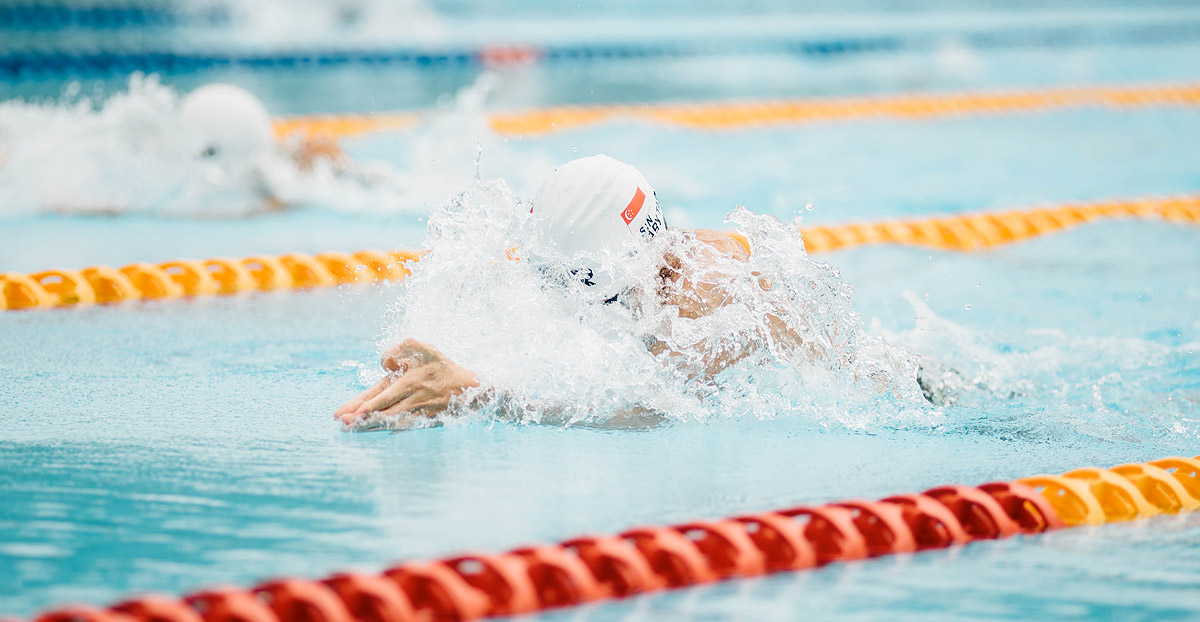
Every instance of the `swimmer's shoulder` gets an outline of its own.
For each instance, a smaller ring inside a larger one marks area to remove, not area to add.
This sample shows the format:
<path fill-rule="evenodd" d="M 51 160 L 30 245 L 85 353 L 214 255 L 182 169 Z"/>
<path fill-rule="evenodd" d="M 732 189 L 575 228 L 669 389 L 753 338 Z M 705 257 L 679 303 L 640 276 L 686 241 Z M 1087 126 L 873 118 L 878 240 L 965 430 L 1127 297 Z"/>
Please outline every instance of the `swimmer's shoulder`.
<path fill-rule="evenodd" d="M 696 229 L 692 231 L 697 239 L 713 247 L 719 251 L 736 259 L 744 261 L 750 258 L 749 244 L 745 237 L 735 233 L 731 233 L 708 229 Z"/>

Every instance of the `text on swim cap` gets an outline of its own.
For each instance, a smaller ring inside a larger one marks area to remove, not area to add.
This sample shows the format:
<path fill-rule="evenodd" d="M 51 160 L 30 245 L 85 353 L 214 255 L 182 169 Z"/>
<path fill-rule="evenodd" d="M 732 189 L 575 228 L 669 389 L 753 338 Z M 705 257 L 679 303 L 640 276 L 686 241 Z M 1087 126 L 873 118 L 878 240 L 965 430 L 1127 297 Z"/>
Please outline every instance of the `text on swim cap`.
<path fill-rule="evenodd" d="M 660 230 L 665 228 L 665 222 L 660 218 L 658 214 L 651 214 L 639 229 L 640 234 L 644 240 L 649 240 L 655 237 Z"/>

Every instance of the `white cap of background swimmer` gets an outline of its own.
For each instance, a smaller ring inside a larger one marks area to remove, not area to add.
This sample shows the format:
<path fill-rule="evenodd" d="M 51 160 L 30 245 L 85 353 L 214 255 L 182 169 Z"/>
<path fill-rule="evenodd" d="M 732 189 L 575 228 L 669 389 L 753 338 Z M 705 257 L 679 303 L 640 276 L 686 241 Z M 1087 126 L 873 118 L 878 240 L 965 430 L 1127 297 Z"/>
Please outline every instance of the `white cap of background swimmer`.
<path fill-rule="evenodd" d="M 193 140 L 197 141 L 196 156 L 233 163 L 243 163 L 256 160 L 270 149 L 273 143 L 272 124 L 266 108 L 258 98 L 244 89 L 230 84 L 216 83 L 200 87 L 190 93 L 183 99 L 180 109 L 181 116 Z"/>
<path fill-rule="evenodd" d="M 552 245 L 559 255 L 556 259 L 571 269 L 584 284 L 594 287 L 607 298 L 620 293 L 624 287 L 613 278 L 612 270 L 601 270 L 597 259 L 607 254 L 617 256 L 634 254 L 667 227 L 654 191 L 643 175 L 631 166 L 603 154 L 571 161 L 557 168 L 547 177 L 532 205 L 531 224 L 543 243 Z"/>

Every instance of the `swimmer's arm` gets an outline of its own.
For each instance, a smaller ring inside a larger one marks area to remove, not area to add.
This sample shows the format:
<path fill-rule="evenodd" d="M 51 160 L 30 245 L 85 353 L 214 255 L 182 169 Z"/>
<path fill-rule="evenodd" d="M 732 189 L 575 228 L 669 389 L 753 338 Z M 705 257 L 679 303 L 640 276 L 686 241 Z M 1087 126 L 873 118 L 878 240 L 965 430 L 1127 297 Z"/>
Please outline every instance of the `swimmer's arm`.
<path fill-rule="evenodd" d="M 793 351 L 804 350 L 812 359 L 828 356 L 827 348 L 820 344 L 805 340 L 796 329 L 779 316 L 768 312 L 763 319 L 765 329 L 770 336 L 773 342 Z M 697 237 L 720 252 L 744 262 L 750 260 L 750 249 L 748 239 L 740 234 L 709 230 L 696 230 Z M 773 290 L 772 279 L 754 271 L 753 276 L 757 277 L 759 287 L 766 291 Z M 830 326 L 827 336 L 831 344 L 837 344 L 841 335 L 841 326 Z M 727 363 L 731 364 L 750 352 L 746 352 Z"/>
<path fill-rule="evenodd" d="M 523 420 L 527 409 L 518 407 L 513 398 L 505 393 L 491 389 L 472 391 L 481 387 L 476 373 L 459 365 L 431 346 L 411 339 L 388 350 L 380 363 L 388 374 L 383 380 L 339 408 L 334 416 L 346 426 L 361 430 L 429 427 L 431 419 L 448 409 L 453 400 L 461 396 L 469 400 L 468 406 L 476 409 L 494 405 L 500 418 L 515 421 Z M 606 420 L 592 423 L 573 421 L 563 408 L 542 408 L 539 423 L 551 425 L 580 425 L 604 428 L 644 428 L 660 424 L 665 418 L 660 412 L 642 407 L 633 407 L 621 411 Z"/>
<path fill-rule="evenodd" d="M 701 375 L 706 378 L 710 379 L 716 376 L 722 371 L 738 362 L 753 352 L 754 347 L 746 347 L 735 350 L 714 351 L 708 348 L 703 348 L 703 366 L 699 369 L 689 366 L 684 369 L 692 369 L 688 373 L 689 378 L 694 378 Z M 665 343 L 651 336 L 647 338 L 647 346 L 650 353 L 656 357 L 665 356 L 671 358 L 681 358 L 687 356 L 682 352 L 672 349 Z"/>
<path fill-rule="evenodd" d="M 340 167 L 345 164 L 346 157 L 336 140 L 326 135 L 318 134 L 306 134 L 297 141 L 285 146 L 290 152 L 290 156 L 301 171 L 308 171 L 313 169 L 317 162 L 322 160 Z"/>
<path fill-rule="evenodd" d="M 825 346 L 805 340 L 797 330 L 776 313 L 765 313 L 762 322 L 762 329 L 771 341 L 783 350 L 802 351 L 812 358 L 820 358 L 828 355 Z M 689 305 L 686 300 L 680 307 L 694 316 L 705 315 L 730 302 L 733 298 L 721 284 L 723 279 L 718 275 L 707 282 L 691 284 L 694 296 L 689 296 L 695 304 Z M 750 259 L 749 245 L 744 236 L 708 229 L 698 229 L 693 231 L 697 239 L 716 251 L 728 257 L 744 262 Z M 710 379 L 752 353 L 758 347 L 752 343 L 749 347 L 731 350 L 708 351 L 704 372 Z M 769 292 L 774 287 L 770 278 L 754 272 L 759 287 Z M 651 352 L 657 355 L 668 350 L 661 344 L 651 348 Z M 836 340 L 840 331 L 835 325 L 830 340 Z M 679 355 L 673 351 L 670 355 Z"/>
<path fill-rule="evenodd" d="M 747 261 L 750 256 L 749 247 L 745 237 L 738 234 L 729 233 L 708 229 L 696 229 L 692 231 L 696 238 L 720 252 L 741 261 Z"/>
<path fill-rule="evenodd" d="M 697 229 L 689 232 L 706 246 L 692 249 L 699 253 L 685 260 L 672 253 L 665 254 L 665 264 L 660 274 L 663 281 L 662 297 L 665 303 L 676 308 L 681 318 L 695 319 L 706 316 L 729 303 L 733 298 L 724 285 L 734 277 L 719 270 L 723 255 L 742 261 L 749 259 L 749 250 L 737 240 L 722 232 L 706 229 Z M 684 366 L 692 377 L 702 375 L 710 379 L 749 354 L 754 348 L 747 347 L 730 350 L 726 348 L 716 349 L 705 344 L 690 348 L 691 355 L 670 348 L 667 344 L 650 335 L 646 345 L 653 355 L 679 359 L 692 358 Z M 699 353 L 699 362 L 694 358 Z"/>
<path fill-rule="evenodd" d="M 448 408 L 452 399 L 480 385 L 475 373 L 459 365 L 428 344 L 409 339 L 388 350 L 381 363 L 388 374 L 384 379 L 337 409 L 333 415 L 347 425 L 372 415 L 414 415 L 432 418 Z"/>

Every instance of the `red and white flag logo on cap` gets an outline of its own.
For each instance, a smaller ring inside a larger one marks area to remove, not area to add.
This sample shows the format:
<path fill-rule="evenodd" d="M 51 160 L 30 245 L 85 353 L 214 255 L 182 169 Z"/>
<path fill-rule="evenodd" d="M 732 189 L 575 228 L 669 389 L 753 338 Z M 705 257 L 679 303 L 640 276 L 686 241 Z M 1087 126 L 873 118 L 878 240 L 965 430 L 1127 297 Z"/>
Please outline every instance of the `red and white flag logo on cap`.
<path fill-rule="evenodd" d="M 621 215 L 624 221 L 627 225 L 631 224 L 640 212 L 645 200 L 645 195 L 639 186 L 636 190 L 634 197 L 623 211 Z"/>

